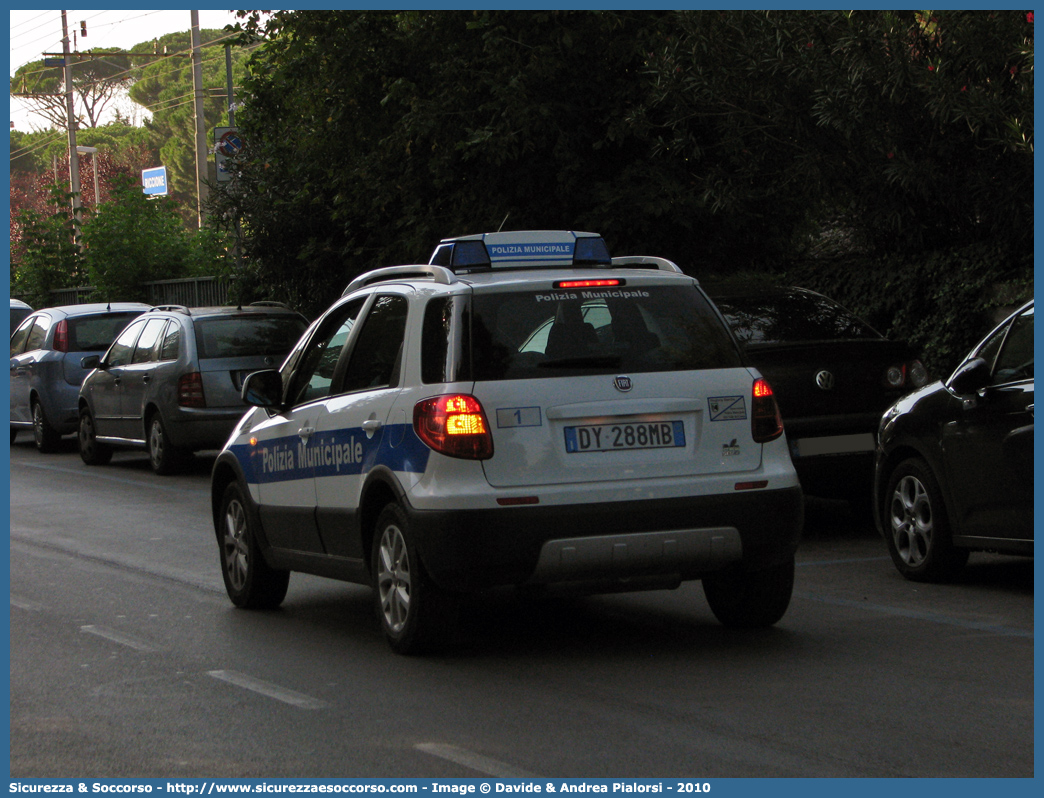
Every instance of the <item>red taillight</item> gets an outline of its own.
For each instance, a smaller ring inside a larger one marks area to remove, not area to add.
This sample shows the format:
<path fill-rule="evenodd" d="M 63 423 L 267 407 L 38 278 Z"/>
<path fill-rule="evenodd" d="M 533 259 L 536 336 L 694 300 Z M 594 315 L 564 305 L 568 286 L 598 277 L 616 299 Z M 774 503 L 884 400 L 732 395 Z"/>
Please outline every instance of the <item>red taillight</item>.
<path fill-rule="evenodd" d="M 66 319 L 62 319 L 56 326 L 53 341 L 53 347 L 54 351 L 65 352 L 69 352 L 68 323 Z"/>
<path fill-rule="evenodd" d="M 184 407 L 206 407 L 202 376 L 198 371 L 180 376 L 178 383 L 178 405 Z"/>
<path fill-rule="evenodd" d="M 467 459 L 489 459 L 493 454 L 493 440 L 480 402 L 473 396 L 462 394 L 454 394 L 428 398 L 416 404 L 414 411 L 414 428 L 419 438 L 433 450 L 448 456 Z"/>
<path fill-rule="evenodd" d="M 783 422 L 771 387 L 765 379 L 758 379 L 753 383 L 752 398 L 752 412 L 751 416 L 752 436 L 755 442 L 763 443 L 771 441 L 779 437 L 783 432 Z"/>
<path fill-rule="evenodd" d="M 559 289 L 593 288 L 596 287 L 614 287 L 623 285 L 625 281 L 618 279 L 596 279 L 592 280 L 583 280 L 561 281 L 555 283 L 554 288 Z"/>

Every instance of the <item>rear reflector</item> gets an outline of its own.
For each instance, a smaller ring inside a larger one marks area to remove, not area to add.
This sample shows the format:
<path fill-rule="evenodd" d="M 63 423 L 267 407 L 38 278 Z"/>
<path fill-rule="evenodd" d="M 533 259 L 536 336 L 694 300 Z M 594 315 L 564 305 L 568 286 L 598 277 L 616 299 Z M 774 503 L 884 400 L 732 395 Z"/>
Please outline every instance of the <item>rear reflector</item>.
<path fill-rule="evenodd" d="M 762 481 L 741 482 L 735 484 L 735 491 L 747 490 L 760 489 L 767 487 L 768 483 L 767 479 Z"/>
<path fill-rule="evenodd" d="M 535 496 L 527 496 L 525 497 L 512 497 L 498 498 L 497 503 L 502 506 L 539 505 L 539 498 Z"/>

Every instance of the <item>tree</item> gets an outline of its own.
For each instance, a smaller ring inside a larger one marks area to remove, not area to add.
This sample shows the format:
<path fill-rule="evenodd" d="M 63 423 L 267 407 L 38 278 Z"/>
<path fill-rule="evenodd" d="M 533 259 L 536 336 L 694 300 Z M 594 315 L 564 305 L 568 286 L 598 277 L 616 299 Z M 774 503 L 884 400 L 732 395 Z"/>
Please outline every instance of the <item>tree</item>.
<path fill-rule="evenodd" d="M 145 282 L 199 275 L 222 275 L 227 269 L 226 241 L 211 230 L 188 232 L 180 219 L 176 201 L 168 198 L 146 198 L 136 181 L 120 180 L 113 188 L 111 201 L 104 204 L 83 226 L 84 259 L 90 284 L 94 287 L 93 297 L 99 300 L 145 301 L 147 297 Z"/>
<path fill-rule="evenodd" d="M 83 113 L 77 116 L 77 122 L 93 128 L 99 125 L 104 111 L 114 99 L 124 95 L 134 82 L 134 75 L 126 52 L 118 48 L 100 48 L 70 55 L 72 80 L 77 110 Z M 26 98 L 35 112 L 45 117 L 55 128 L 66 128 L 68 123 L 64 67 L 60 66 L 48 66 L 41 59 L 19 67 L 10 81 L 11 95 Z"/>
<path fill-rule="evenodd" d="M 45 307 L 51 304 L 50 292 L 56 289 L 78 285 L 83 275 L 83 261 L 75 239 L 70 208 L 70 195 L 53 185 L 44 208 L 24 208 L 15 215 L 12 209 L 12 229 L 18 228 L 19 236 L 11 236 L 11 261 L 10 286 L 11 294 L 22 297 L 35 307 Z"/>
<path fill-rule="evenodd" d="M 966 245 L 1001 236 L 1029 242 L 1032 228 L 1032 16 L 1019 12 L 946 11 L 930 12 L 698 12 L 678 13 L 675 32 L 654 56 L 662 152 L 683 168 L 708 200 L 723 211 L 742 212 L 758 194 L 769 196 L 778 207 L 814 209 L 811 221 L 843 222 L 860 243 L 877 253 L 928 251 L 943 246 Z"/>
<path fill-rule="evenodd" d="M 151 119 L 144 124 L 151 144 L 158 154 L 158 164 L 166 165 L 170 195 L 182 203 L 183 212 L 194 220 L 196 189 L 194 93 L 192 77 L 190 33 L 186 31 L 166 35 L 155 40 L 135 45 L 131 50 L 131 57 L 140 67 L 139 78 L 130 91 L 130 98 L 151 112 Z M 230 37 L 222 31 L 210 29 L 201 29 L 203 82 L 205 88 L 204 115 L 207 125 L 208 142 L 213 145 L 212 128 L 227 123 L 227 104 L 224 48 L 219 45 Z M 236 47 L 232 52 L 234 82 L 240 84 L 249 54 L 245 49 Z M 148 58 L 142 57 L 166 53 L 164 58 Z M 215 177 L 212 165 L 208 179 L 213 182 Z"/>
<path fill-rule="evenodd" d="M 621 245 L 662 239 L 692 240 L 695 230 L 667 221 L 667 211 L 678 202 L 681 219 L 695 218 L 697 209 L 663 166 L 649 161 L 647 145 L 628 117 L 641 92 L 642 41 L 662 14 L 488 12 L 278 12 L 262 23 L 260 16 L 248 21 L 248 31 L 268 37 L 253 59 L 245 84 L 247 104 L 237 115 L 247 143 L 236 186 L 215 198 L 218 211 L 244 220 L 245 249 L 272 292 L 317 310 L 360 271 L 387 263 L 424 261 L 442 236 L 500 227 L 571 227 L 600 229 Z"/>

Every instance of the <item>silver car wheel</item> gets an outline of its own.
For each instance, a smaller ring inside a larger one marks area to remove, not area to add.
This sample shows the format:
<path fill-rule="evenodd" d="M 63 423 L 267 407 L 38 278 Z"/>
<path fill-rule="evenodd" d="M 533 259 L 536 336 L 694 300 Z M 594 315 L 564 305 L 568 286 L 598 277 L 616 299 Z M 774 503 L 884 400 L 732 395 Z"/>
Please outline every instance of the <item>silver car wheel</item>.
<path fill-rule="evenodd" d="M 245 587 L 248 573 L 249 563 L 248 544 L 245 538 L 247 524 L 246 513 L 241 503 L 237 499 L 229 502 L 226 509 L 223 545 L 224 562 L 229 581 L 235 590 L 241 590 Z"/>
<path fill-rule="evenodd" d="M 149 452 L 154 468 L 157 468 L 164 460 L 165 439 L 162 424 L 157 416 L 152 421 L 150 425 L 149 438 Z"/>
<path fill-rule="evenodd" d="M 406 623 L 409 613 L 411 590 L 410 564 L 404 536 L 397 525 L 389 525 L 383 530 L 379 548 L 378 577 L 378 586 L 381 610 L 387 627 L 394 633 L 400 632 Z"/>
<path fill-rule="evenodd" d="M 933 516 L 930 498 L 923 484 L 914 476 L 906 475 L 896 485 L 891 501 L 890 515 L 891 531 L 896 550 L 904 563 L 912 567 L 919 567 L 926 559 L 931 551 L 933 528 Z"/>

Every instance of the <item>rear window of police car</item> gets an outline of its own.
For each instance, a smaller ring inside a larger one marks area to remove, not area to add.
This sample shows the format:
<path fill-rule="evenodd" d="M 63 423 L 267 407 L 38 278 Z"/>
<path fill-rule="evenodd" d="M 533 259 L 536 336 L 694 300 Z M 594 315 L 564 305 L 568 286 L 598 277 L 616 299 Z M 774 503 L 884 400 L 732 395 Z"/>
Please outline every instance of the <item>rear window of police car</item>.
<path fill-rule="evenodd" d="M 489 380 L 529 379 L 625 372 L 632 373 L 732 368 L 742 364 L 732 337 L 705 297 L 694 286 L 648 286 L 576 291 L 476 292 L 464 310 L 463 350 L 471 355 L 462 359 L 458 374 L 448 375 L 442 367 L 449 347 L 449 298 L 432 302 L 427 309 L 425 347 L 422 362 L 425 382 L 438 382 L 439 378 Z"/>

